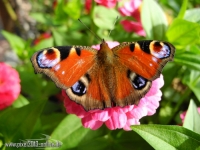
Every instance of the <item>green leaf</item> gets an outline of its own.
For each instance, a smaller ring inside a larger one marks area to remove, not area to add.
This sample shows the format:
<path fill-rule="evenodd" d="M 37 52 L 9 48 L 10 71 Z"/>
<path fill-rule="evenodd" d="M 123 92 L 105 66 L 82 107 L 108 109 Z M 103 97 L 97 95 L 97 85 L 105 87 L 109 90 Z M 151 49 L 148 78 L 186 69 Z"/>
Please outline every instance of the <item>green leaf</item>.
<path fill-rule="evenodd" d="M 89 142 L 90 141 L 95 138 L 104 134 L 104 131 L 100 130 L 92 131 L 91 129 L 87 129 L 83 127 L 80 120 L 81 119 L 74 115 L 68 115 L 58 126 L 54 131 L 51 136 L 52 138 L 60 141 L 63 142 L 61 149 L 68 149 L 76 147 L 81 143 Z M 87 147 L 86 149 L 88 149 Z"/>
<path fill-rule="evenodd" d="M 167 35 L 168 40 L 172 43 L 178 46 L 184 46 L 198 42 L 199 42 L 200 25 L 199 24 L 190 22 L 185 20 L 179 19 L 175 19 L 172 23 L 168 30 L 166 35 Z"/>
<path fill-rule="evenodd" d="M 101 138 L 96 138 L 89 140 L 85 141 L 85 143 L 81 142 L 82 143 L 78 145 L 76 149 L 81 150 L 94 150 L 95 147 L 95 150 L 104 150 L 110 148 L 109 145 L 108 139 L 104 137 L 99 137 Z M 88 135 L 89 137 L 89 134 Z"/>
<path fill-rule="evenodd" d="M 199 149 L 200 147 L 200 135 L 196 133 L 182 127 L 178 126 L 174 126 L 154 125 L 139 125 L 137 126 L 132 126 L 131 128 L 142 137 L 155 149 L 169 150 L 178 149 L 184 150 L 193 149 Z"/>
<path fill-rule="evenodd" d="M 176 56 L 174 59 L 175 62 L 179 64 L 187 66 L 187 67 L 192 69 L 199 70 L 200 72 L 200 58 L 199 60 L 200 54 L 196 53 L 196 54 L 192 52 L 183 52 L 185 53 L 180 53 L 177 55 Z"/>
<path fill-rule="evenodd" d="M 57 5 L 54 11 L 55 15 L 55 22 L 59 23 L 63 24 L 62 23 L 66 22 L 67 15 L 65 11 L 64 10 L 64 5 L 65 5 L 63 0 L 58 0 L 57 3 Z"/>
<path fill-rule="evenodd" d="M 200 12 L 200 8 L 192 8 L 194 9 L 187 10 L 184 17 L 185 20 L 190 21 L 196 23 L 200 23 L 200 14 L 199 16 Z"/>
<path fill-rule="evenodd" d="M 80 17 L 81 13 L 81 1 L 79 0 L 69 0 L 66 2 L 67 3 L 63 5 L 63 9 L 70 17 L 74 19 L 78 19 Z"/>
<path fill-rule="evenodd" d="M 173 11 L 173 12 L 177 14 L 178 12 L 179 14 L 180 9 L 180 5 L 182 4 L 179 4 L 183 2 L 182 1 L 172 0 L 168 1 L 170 0 L 159 0 L 159 3 L 163 6 L 164 4 L 165 8 L 166 6 L 168 10 L 169 9 Z"/>
<path fill-rule="evenodd" d="M 200 122 L 200 115 L 197 110 L 197 106 L 195 104 L 193 100 L 190 100 L 189 108 L 188 109 L 184 120 L 183 127 L 184 127 L 195 132 L 200 134 L 200 126 L 199 128 Z"/>
<path fill-rule="evenodd" d="M 165 105 L 164 106 L 160 108 L 159 115 L 159 120 L 161 124 L 167 124 L 168 122 L 169 119 L 170 121 L 171 116 L 173 113 L 173 107 L 172 109 L 171 105 L 167 104 Z"/>
<path fill-rule="evenodd" d="M 135 148 L 140 149 L 151 149 L 151 146 L 135 133 L 123 131 L 116 135 L 111 133 L 114 133 L 110 131 L 109 130 L 109 134 L 105 134 L 108 133 L 108 129 L 104 126 L 99 129 L 94 131 L 90 129 L 87 129 L 83 127 L 79 118 L 74 115 L 68 115 L 58 126 L 54 131 L 52 134 L 51 138 L 62 142 L 63 143 L 60 149 L 74 149 L 83 150 L 87 149 L 88 150 L 93 150 L 95 147 L 95 150 L 101 150 L 110 149 L 121 150 L 125 149 L 130 150 Z"/>
<path fill-rule="evenodd" d="M 21 81 L 21 85 L 23 93 L 29 97 L 29 100 L 46 99 L 51 95 L 57 94 L 59 91 L 59 90 L 56 86 L 54 82 L 46 80 L 44 80 L 43 76 L 40 74 L 36 74 L 35 75 L 34 70 L 30 62 L 29 64 L 25 65 L 23 65 L 17 68 L 20 75 Z M 44 46 L 43 48 L 45 48 Z"/>
<path fill-rule="evenodd" d="M 57 106 L 57 102 L 56 105 L 54 102 L 51 106 L 47 103 L 51 102 L 49 101 L 48 100 L 45 106 L 43 111 L 43 115 L 41 116 L 41 120 L 43 133 L 48 134 L 46 133 L 50 133 L 51 134 L 52 132 L 59 124 L 66 116 L 66 113 L 61 113 L 59 112 L 63 105 L 63 104 Z M 44 109 L 47 109 L 48 106 L 50 110 L 48 112 Z M 54 120 L 53 122 L 51 121 Z M 60 113 L 57 113 L 58 112 Z"/>
<path fill-rule="evenodd" d="M 38 22 L 42 24 L 43 24 L 51 26 L 53 25 L 52 16 L 48 15 L 50 14 L 46 14 L 44 15 L 43 13 L 39 13 L 38 11 L 38 13 L 34 12 L 35 13 L 31 13 L 30 16 L 33 18 Z"/>
<path fill-rule="evenodd" d="M 5 144 L 4 146 L 5 141 L 4 137 L 0 132 L 0 150 L 5 150 Z"/>
<path fill-rule="evenodd" d="M 189 87 L 194 93 L 200 102 L 200 91 L 199 93 L 200 85 L 200 72 L 195 70 L 186 70 L 184 76 L 182 80 L 183 83 L 189 86 Z"/>
<path fill-rule="evenodd" d="M 131 150 L 135 149 L 140 150 L 148 149 L 149 150 L 154 149 L 144 140 L 136 133 L 132 131 L 133 132 L 127 132 L 122 130 L 118 130 L 116 131 L 108 131 L 108 134 L 107 134 L 103 136 L 96 137 L 89 140 L 83 140 L 77 147 L 78 150 L 93 150 L 95 147 L 95 150 L 103 150 L 107 149 L 120 150 Z M 97 130 L 102 130 L 102 128 L 101 128 Z M 101 131 L 97 131 L 99 132 Z"/>
<path fill-rule="evenodd" d="M 136 150 L 134 149 L 139 150 L 149 150 L 153 149 L 146 141 L 135 132 L 131 131 L 127 132 L 128 131 L 119 130 L 121 131 L 113 131 L 111 132 L 112 137 L 113 138 L 109 139 L 110 138 L 106 139 L 112 141 L 113 139 L 113 143 L 109 142 L 110 146 L 114 147 L 113 148 L 113 150 Z M 114 136 L 113 133 L 115 134 L 115 132 L 116 132 L 118 133 L 115 135 Z"/>
<path fill-rule="evenodd" d="M 188 0 L 183 0 L 181 8 L 178 15 L 178 18 L 182 19 L 183 18 L 187 8 Z"/>
<path fill-rule="evenodd" d="M 45 103 L 45 101 L 36 101 L 38 102 L 33 102 L 28 105 L 25 106 L 20 108 L 13 108 L 7 109 L 0 114 L 0 133 L 2 133 L 5 137 L 5 141 L 8 142 L 19 142 L 20 139 L 26 139 L 31 137 L 34 130 L 34 128 L 40 115 Z"/>
<path fill-rule="evenodd" d="M 109 9 L 105 7 L 101 6 L 96 6 L 94 9 L 92 16 L 93 19 L 96 26 L 103 29 L 111 29 L 109 30 L 113 29 L 114 23 L 116 19 L 117 16 L 119 16 L 119 13 L 114 9 Z M 99 13 L 100 12 L 102 13 Z"/>
<path fill-rule="evenodd" d="M 26 44 L 26 43 L 23 39 L 18 36 L 17 36 L 14 34 L 10 33 L 6 31 L 2 31 L 1 33 L 2 33 L 4 37 L 8 40 L 13 50 L 14 50 L 17 55 L 21 57 L 24 52 Z"/>
<path fill-rule="evenodd" d="M 194 45 L 190 45 L 189 50 L 190 52 L 196 55 L 200 55 L 200 49 L 199 45 L 195 44 Z"/>
<path fill-rule="evenodd" d="M 164 38 L 167 25 L 167 20 L 165 15 L 163 11 L 159 5 L 153 0 L 143 0 L 142 10 L 141 13 L 141 17 L 143 28 L 145 29 L 147 36 L 147 38 L 151 39 L 162 40 Z"/>
<path fill-rule="evenodd" d="M 72 32 L 74 31 L 70 32 L 69 32 L 65 39 L 66 39 L 66 42 L 65 43 L 69 45 L 88 45 L 85 43 L 88 43 L 84 40 L 82 39 L 88 39 L 88 35 L 85 35 L 78 32 Z"/>
<path fill-rule="evenodd" d="M 28 104 L 29 104 L 29 102 L 24 96 L 20 94 L 18 98 L 17 97 L 17 101 L 16 99 L 12 105 L 13 107 L 18 108 L 22 107 Z"/>
<path fill-rule="evenodd" d="M 69 32 L 68 34 L 65 32 L 60 32 L 56 30 L 52 30 L 53 36 L 55 43 L 56 46 L 59 46 L 68 44 L 69 41 L 66 39 L 69 38 Z M 71 34 L 70 38 L 73 39 L 74 38 Z M 76 37 L 77 39 L 77 36 Z"/>
<path fill-rule="evenodd" d="M 179 71 L 181 67 L 182 66 L 177 65 L 173 62 L 171 62 L 167 64 L 164 68 L 162 72 L 164 79 L 165 83 L 163 88 L 162 86 L 162 90 L 165 91 L 166 88 L 171 88 L 171 86 L 173 79 L 177 76 L 177 72 L 173 71 L 175 70 Z M 166 91 L 169 92 L 171 91 Z"/>
<path fill-rule="evenodd" d="M 162 106 L 160 111 L 159 118 L 161 124 L 168 124 L 172 121 L 176 119 L 176 118 L 173 117 L 176 116 L 182 106 L 184 102 L 191 94 L 191 90 L 189 89 L 184 90 L 184 92 L 180 94 L 181 93 L 176 92 L 171 88 L 170 87 L 166 90 L 167 91 L 163 93 L 166 95 L 164 95 L 166 99 L 166 101 L 162 101 Z M 180 72 L 181 72 L 181 70 L 177 70 Z"/>
<path fill-rule="evenodd" d="M 54 46 L 53 39 L 54 38 L 47 38 L 49 39 L 45 39 L 41 41 L 35 46 L 33 48 L 34 51 L 37 51 L 41 49 Z"/>

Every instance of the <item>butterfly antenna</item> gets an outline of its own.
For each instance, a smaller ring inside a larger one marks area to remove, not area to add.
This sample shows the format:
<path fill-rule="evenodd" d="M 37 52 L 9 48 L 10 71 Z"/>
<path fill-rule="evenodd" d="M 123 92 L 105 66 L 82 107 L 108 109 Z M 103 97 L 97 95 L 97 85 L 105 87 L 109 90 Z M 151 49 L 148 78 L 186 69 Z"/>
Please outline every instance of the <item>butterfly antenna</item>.
<path fill-rule="evenodd" d="M 94 32 L 84 23 L 79 19 L 77 20 L 84 25 L 95 37 L 101 41 L 103 40 Z"/>
<path fill-rule="evenodd" d="M 109 37 L 114 28 L 116 23 L 119 18 L 119 16 L 117 16 L 114 22 L 113 27 L 110 31 L 108 35 L 108 37 Z"/>

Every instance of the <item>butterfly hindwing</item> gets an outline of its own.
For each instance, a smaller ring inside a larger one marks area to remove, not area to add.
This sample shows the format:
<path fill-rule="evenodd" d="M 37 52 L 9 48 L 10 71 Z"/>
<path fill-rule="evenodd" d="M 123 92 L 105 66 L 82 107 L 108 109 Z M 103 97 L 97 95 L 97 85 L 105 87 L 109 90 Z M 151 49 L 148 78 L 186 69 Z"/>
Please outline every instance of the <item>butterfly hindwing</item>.
<path fill-rule="evenodd" d="M 148 80 L 142 77 L 131 71 L 125 66 L 122 67 L 124 68 L 119 68 L 118 66 L 117 70 L 120 69 L 120 72 L 117 71 L 116 74 L 116 87 L 114 95 L 116 99 L 117 106 L 119 106 L 123 107 L 128 105 L 137 104 L 138 104 L 140 99 L 147 93 L 151 86 L 151 81 Z"/>
<path fill-rule="evenodd" d="M 86 93 L 80 92 L 84 94 L 75 93 L 74 91 L 75 87 L 72 86 L 72 87 L 66 90 L 66 92 L 72 100 L 73 100 L 79 104 L 81 104 L 85 109 L 86 110 L 99 109 L 103 109 L 107 107 L 111 107 L 112 106 L 111 103 L 110 92 L 108 88 L 108 82 L 106 82 L 107 78 L 107 73 L 102 66 L 98 65 L 98 63 L 94 63 L 91 69 L 87 71 L 87 73 L 82 77 L 81 77 L 77 86 L 82 87 L 83 87 L 82 90 L 83 88 L 85 92 Z"/>
<path fill-rule="evenodd" d="M 68 46 L 60 46 L 56 47 L 53 47 L 44 49 L 34 54 L 31 59 L 33 65 L 36 73 L 43 73 L 50 77 L 56 84 L 57 86 L 61 88 L 66 89 L 70 87 L 82 77 L 87 71 L 87 70 L 91 68 L 94 63 L 94 58 L 96 54 L 97 50 L 88 47 Z"/>

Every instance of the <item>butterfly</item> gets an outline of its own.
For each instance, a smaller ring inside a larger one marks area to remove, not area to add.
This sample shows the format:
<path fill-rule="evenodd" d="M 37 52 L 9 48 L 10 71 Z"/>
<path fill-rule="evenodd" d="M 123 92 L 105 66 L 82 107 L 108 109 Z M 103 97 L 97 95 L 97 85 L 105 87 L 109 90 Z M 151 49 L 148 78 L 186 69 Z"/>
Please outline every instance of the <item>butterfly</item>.
<path fill-rule="evenodd" d="M 140 100 L 149 90 L 153 81 L 160 76 L 162 69 L 168 61 L 172 61 L 175 53 L 175 47 L 171 44 L 167 42 L 151 40 L 132 42 L 125 42 L 111 49 L 103 39 L 100 45 L 100 50 L 97 50 L 91 47 L 83 46 L 57 46 L 43 49 L 33 54 L 31 60 L 36 73 L 44 73 L 52 79 L 58 87 L 65 90 L 70 99 L 83 106 L 86 111 L 97 109 L 101 109 L 118 106 L 122 107 L 134 104 L 138 104 Z"/>

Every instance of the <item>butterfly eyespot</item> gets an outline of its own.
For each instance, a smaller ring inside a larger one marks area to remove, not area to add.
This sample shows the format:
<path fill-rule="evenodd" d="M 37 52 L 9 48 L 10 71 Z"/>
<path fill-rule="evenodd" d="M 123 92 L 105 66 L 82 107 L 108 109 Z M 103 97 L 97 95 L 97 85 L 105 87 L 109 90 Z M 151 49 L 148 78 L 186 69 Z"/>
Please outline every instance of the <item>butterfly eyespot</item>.
<path fill-rule="evenodd" d="M 132 82 L 133 86 L 137 89 L 140 90 L 144 88 L 145 87 L 148 80 L 138 75 L 132 80 Z"/>
<path fill-rule="evenodd" d="M 38 66 L 41 68 L 51 68 L 55 66 L 60 60 L 60 55 L 58 51 L 59 50 L 54 49 L 50 48 L 52 49 L 49 49 L 42 51 L 39 53 L 38 54 L 36 58 L 37 60 Z"/>
<path fill-rule="evenodd" d="M 49 55 L 55 54 L 54 50 L 52 48 L 48 50 L 47 50 L 46 54 Z"/>
<path fill-rule="evenodd" d="M 130 78 L 132 84 L 134 88 L 138 90 L 142 90 L 144 87 L 145 89 L 145 87 L 147 84 L 148 80 L 142 77 L 143 76 L 136 75 L 138 74 L 131 72 L 129 69 L 127 72 L 127 77 Z"/>
<path fill-rule="evenodd" d="M 86 86 L 82 83 L 84 82 L 78 81 L 71 87 L 72 92 L 76 95 L 81 96 L 85 94 L 86 92 Z"/>
<path fill-rule="evenodd" d="M 165 43 L 156 41 L 152 41 L 154 42 L 151 42 L 150 47 L 151 54 L 157 58 L 160 58 L 161 59 L 170 57 L 171 52 L 170 45 L 169 47 L 167 43 Z"/>

